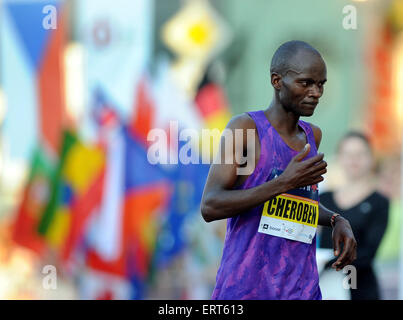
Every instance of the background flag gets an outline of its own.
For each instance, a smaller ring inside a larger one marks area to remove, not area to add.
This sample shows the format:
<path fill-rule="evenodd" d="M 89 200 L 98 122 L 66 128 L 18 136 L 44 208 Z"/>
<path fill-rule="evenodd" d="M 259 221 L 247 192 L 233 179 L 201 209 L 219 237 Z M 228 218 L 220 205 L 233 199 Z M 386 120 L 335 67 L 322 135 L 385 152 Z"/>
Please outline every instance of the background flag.
<path fill-rule="evenodd" d="M 29 177 L 25 188 L 22 195 L 22 200 L 17 211 L 13 229 L 13 239 L 18 244 L 31 249 L 39 254 L 43 254 L 46 248 L 46 244 L 43 238 L 38 232 L 38 226 L 47 203 L 51 192 L 51 180 L 54 167 L 52 162 L 47 158 L 45 150 L 38 146 L 33 155 Z"/>

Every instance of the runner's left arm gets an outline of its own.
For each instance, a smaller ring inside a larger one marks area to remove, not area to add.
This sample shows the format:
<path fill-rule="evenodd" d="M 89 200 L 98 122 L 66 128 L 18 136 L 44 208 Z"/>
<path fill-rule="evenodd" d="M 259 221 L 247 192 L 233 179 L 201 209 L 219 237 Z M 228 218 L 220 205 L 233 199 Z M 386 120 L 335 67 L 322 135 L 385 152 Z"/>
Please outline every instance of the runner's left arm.
<path fill-rule="evenodd" d="M 357 257 L 357 244 L 350 224 L 348 220 L 343 217 L 339 215 L 340 216 L 336 216 L 332 233 L 333 246 L 334 250 L 334 255 L 338 257 L 336 261 L 332 264 L 332 268 L 334 268 L 338 271 L 342 269 L 347 265 L 351 264 Z M 319 216 L 318 223 L 319 225 L 331 227 L 331 217 L 335 212 L 328 209 L 319 203 Z M 343 250 L 341 253 L 341 243 L 343 246 Z"/>
<path fill-rule="evenodd" d="M 334 255 L 338 257 L 336 261 L 332 264 L 332 268 L 336 268 L 337 272 L 356 259 L 357 255 L 357 244 L 349 221 L 341 216 L 335 217 L 334 226 L 332 233 L 333 246 L 334 250 Z M 328 209 L 319 203 L 319 212 L 318 225 L 331 227 L 331 217 L 336 213 Z M 318 150 L 321 141 L 322 135 L 320 128 L 312 124 L 311 125 L 314 135 L 317 148 Z M 340 250 L 341 244 L 343 244 L 343 251 Z"/>

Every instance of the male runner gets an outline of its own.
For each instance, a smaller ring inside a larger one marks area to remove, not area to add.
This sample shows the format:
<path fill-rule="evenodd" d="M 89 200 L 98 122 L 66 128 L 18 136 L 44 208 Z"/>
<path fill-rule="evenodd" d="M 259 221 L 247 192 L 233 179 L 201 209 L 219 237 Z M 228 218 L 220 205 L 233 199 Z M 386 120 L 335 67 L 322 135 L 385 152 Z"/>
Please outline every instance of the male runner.
<path fill-rule="evenodd" d="M 231 130 L 244 129 L 244 149 L 233 148 L 233 158 L 237 159 L 250 151 L 254 154 L 255 170 L 249 175 L 238 175 L 237 171 L 242 165 L 236 163 L 225 164 L 224 138 L 220 143 L 221 164 L 212 164 L 202 198 L 201 211 L 206 222 L 227 218 L 227 230 L 221 263 L 218 271 L 212 299 L 321 299 L 316 259 L 316 228 L 318 224 L 333 228 L 334 255 L 339 257 L 333 265 L 338 272 L 356 258 L 356 243 L 349 221 L 320 205 L 317 184 L 324 179 L 327 164 L 323 159 L 324 155 L 317 153 L 322 135 L 320 128 L 307 122 L 298 119 L 302 116 L 312 116 L 324 89 L 326 78 L 326 65 L 318 51 L 303 41 L 289 41 L 278 48 L 271 61 L 271 83 L 274 89 L 274 98 L 266 110 L 246 113 L 232 118 L 226 127 Z M 247 129 L 255 129 L 255 146 L 247 146 Z"/>

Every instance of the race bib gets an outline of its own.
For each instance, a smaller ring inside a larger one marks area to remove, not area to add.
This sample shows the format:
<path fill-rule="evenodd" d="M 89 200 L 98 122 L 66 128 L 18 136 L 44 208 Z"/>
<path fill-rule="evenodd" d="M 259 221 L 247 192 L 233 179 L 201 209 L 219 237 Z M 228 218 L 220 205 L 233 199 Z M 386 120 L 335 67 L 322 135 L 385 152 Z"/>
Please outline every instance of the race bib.
<path fill-rule="evenodd" d="M 264 233 L 270 235 L 311 244 L 316 232 L 319 214 L 319 207 L 317 199 L 317 186 L 315 185 L 291 190 L 265 202 L 263 208 L 260 222 L 258 232 Z M 283 172 L 274 168 L 271 176 L 274 178 Z"/>

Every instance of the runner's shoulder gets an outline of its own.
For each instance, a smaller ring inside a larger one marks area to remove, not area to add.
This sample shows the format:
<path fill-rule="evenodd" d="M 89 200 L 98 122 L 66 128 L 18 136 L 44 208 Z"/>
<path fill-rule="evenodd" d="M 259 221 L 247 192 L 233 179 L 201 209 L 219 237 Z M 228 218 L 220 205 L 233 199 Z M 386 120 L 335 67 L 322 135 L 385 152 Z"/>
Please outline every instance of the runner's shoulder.
<path fill-rule="evenodd" d="M 308 122 L 305 122 L 311 126 L 314 136 L 317 148 L 319 148 L 320 143 L 322 139 L 322 132 L 320 128 L 316 125 L 312 123 Z"/>
<path fill-rule="evenodd" d="M 227 128 L 232 129 L 256 129 L 256 126 L 254 120 L 246 113 L 242 113 L 231 118 L 227 125 Z"/>

